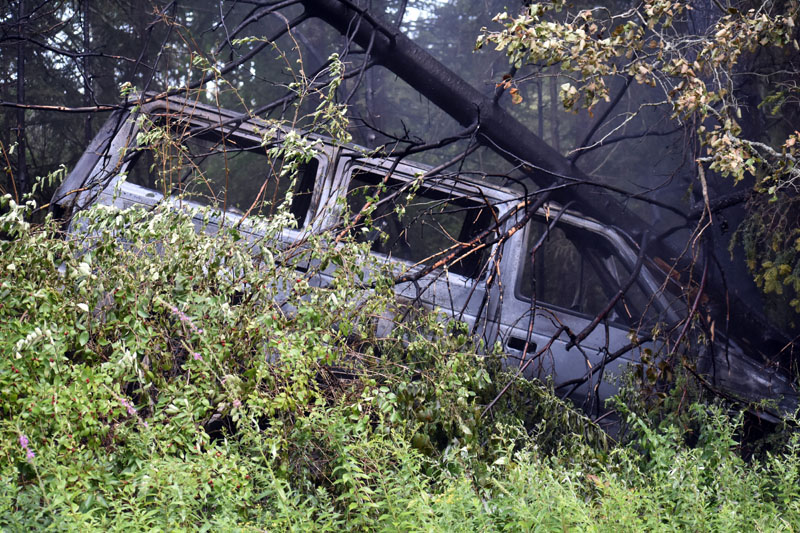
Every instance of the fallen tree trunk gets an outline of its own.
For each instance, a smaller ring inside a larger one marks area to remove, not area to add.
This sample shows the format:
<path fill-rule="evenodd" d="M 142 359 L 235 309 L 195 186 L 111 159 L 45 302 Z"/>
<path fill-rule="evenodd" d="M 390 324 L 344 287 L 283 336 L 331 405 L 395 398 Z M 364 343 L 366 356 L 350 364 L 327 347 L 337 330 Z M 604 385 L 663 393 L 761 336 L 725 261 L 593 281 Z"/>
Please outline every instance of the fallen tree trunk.
<path fill-rule="evenodd" d="M 526 174 L 539 187 L 548 187 L 560 183 L 576 182 L 575 186 L 554 192 L 553 199 L 563 204 L 574 201 L 582 212 L 606 223 L 623 227 L 635 238 L 652 229 L 650 225 L 635 214 L 599 183 L 592 185 L 593 180 L 571 164 L 568 160 L 501 107 L 490 97 L 485 96 L 395 28 L 348 2 L 337 0 L 302 0 L 308 15 L 322 20 L 366 50 L 369 46 L 371 59 L 391 71 L 465 127 L 477 124 L 479 141 L 515 164 L 523 163 Z"/>

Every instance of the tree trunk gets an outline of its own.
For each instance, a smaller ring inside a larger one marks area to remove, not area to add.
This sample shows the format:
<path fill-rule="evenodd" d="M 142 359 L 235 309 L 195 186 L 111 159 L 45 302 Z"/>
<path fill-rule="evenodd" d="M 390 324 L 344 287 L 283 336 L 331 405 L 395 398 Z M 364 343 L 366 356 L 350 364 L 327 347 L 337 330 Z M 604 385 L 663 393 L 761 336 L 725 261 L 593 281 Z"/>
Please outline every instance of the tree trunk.
<path fill-rule="evenodd" d="M 557 89 L 558 78 L 554 76 L 549 78 L 550 108 L 550 121 L 552 146 L 560 153 L 560 137 L 558 116 L 559 108 L 558 87 Z"/>
<path fill-rule="evenodd" d="M 90 44 L 90 29 L 88 19 L 89 7 L 88 9 L 89 0 L 83 0 L 82 5 L 83 44 L 82 73 L 84 84 L 84 104 L 87 108 L 92 105 L 93 88 L 92 77 L 90 69 L 90 60 L 88 55 Z M 92 121 L 93 113 L 88 113 L 84 121 L 84 131 L 86 146 L 90 143 L 93 137 L 92 126 Z"/>
<path fill-rule="evenodd" d="M 541 79 L 536 82 L 538 111 L 537 115 L 538 135 L 542 139 L 544 135 L 544 112 L 545 112 L 543 100 L 542 80 Z"/>
<path fill-rule="evenodd" d="M 27 193 L 30 189 L 27 168 L 25 134 L 25 110 L 22 108 L 17 108 L 17 171 L 16 180 L 19 195 Z M 24 27 L 25 7 L 24 0 L 19 0 L 18 11 L 18 32 L 19 38 L 17 46 L 17 104 L 25 104 L 25 45 L 23 37 L 24 33 Z"/>

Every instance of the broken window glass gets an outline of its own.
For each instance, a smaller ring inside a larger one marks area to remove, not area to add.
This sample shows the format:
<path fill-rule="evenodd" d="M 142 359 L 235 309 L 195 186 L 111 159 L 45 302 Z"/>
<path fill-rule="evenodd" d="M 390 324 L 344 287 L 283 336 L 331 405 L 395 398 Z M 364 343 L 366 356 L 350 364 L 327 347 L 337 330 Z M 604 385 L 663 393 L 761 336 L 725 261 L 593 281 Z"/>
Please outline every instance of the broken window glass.
<path fill-rule="evenodd" d="M 229 210 L 239 214 L 270 216 L 284 200 L 293 182 L 292 176 L 282 172 L 284 160 L 269 156 L 267 149 L 258 145 L 248 144 L 239 139 L 214 136 L 202 138 L 193 137 L 167 145 L 157 158 L 152 150 L 143 150 L 137 161 L 133 162 L 128 178 L 129 182 L 160 191 L 166 195 L 181 196 L 186 199 L 223 210 Z M 311 204 L 319 163 L 315 158 L 308 163 L 301 165 L 294 179 L 293 197 L 290 209 L 300 227 L 304 225 Z"/>
<path fill-rule="evenodd" d="M 370 242 L 374 251 L 391 257 L 429 265 L 435 264 L 455 249 L 459 250 L 460 258 L 448 265 L 449 271 L 469 277 L 480 277 L 488 256 L 486 249 L 469 253 L 467 248 L 459 247 L 459 243 L 468 243 L 492 226 L 494 218 L 493 209 L 484 203 L 423 185 L 413 195 L 408 182 L 391 178 L 384 181 L 385 176 L 356 168 L 349 185 L 347 199 L 349 209 L 352 214 L 358 214 L 369 200 L 376 207 L 367 220 L 363 220 L 353 228 L 357 239 L 362 242 Z"/>

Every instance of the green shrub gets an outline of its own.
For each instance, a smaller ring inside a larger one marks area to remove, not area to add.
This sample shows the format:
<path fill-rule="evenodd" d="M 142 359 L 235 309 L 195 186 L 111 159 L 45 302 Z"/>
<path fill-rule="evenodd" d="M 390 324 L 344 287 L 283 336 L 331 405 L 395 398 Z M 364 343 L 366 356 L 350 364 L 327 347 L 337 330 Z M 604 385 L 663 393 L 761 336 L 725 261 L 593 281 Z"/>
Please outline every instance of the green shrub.
<path fill-rule="evenodd" d="M 267 236 L 256 245 L 234 229 L 212 237 L 196 230 L 189 214 L 162 209 L 149 214 L 96 207 L 84 215 L 85 236 L 63 238 L 52 221 L 35 228 L 24 223 L 23 208 L 12 205 L 0 222 L 10 239 L 0 243 L 0 351 L 0 451 L 6 459 L 0 469 L 0 525 L 11 531 L 109 529 L 494 531 L 541 530 L 796 530 L 800 524 L 798 438 L 746 464 L 738 454 L 736 425 L 718 409 L 694 405 L 677 424 L 662 420 L 659 427 L 631 413 L 628 422 L 634 434 L 628 445 L 615 447 L 586 429 L 584 420 L 534 382 L 516 381 L 486 417 L 481 410 L 512 377 L 500 372 L 494 358 L 478 355 L 464 328 L 429 313 L 413 313 L 386 338 L 375 338 L 376 319 L 397 311 L 390 282 L 362 245 L 346 240 L 332 249 L 321 238 L 290 249 L 276 243 L 280 221 L 260 221 Z M 311 260 L 339 265 L 331 284 L 316 288 L 292 266 L 294 261 Z M 684 427 L 700 428 L 688 447 Z"/>

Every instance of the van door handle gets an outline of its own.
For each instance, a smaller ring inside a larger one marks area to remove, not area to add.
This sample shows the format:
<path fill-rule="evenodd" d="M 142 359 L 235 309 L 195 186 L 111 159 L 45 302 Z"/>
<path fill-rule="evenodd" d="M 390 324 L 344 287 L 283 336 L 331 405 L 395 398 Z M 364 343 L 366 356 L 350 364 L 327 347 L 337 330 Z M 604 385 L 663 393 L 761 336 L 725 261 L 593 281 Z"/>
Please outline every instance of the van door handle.
<path fill-rule="evenodd" d="M 507 344 L 509 348 L 523 352 L 525 349 L 526 339 L 512 336 L 509 340 Z M 537 348 L 537 344 L 531 340 L 527 342 L 528 346 L 528 353 L 534 353 Z"/>

